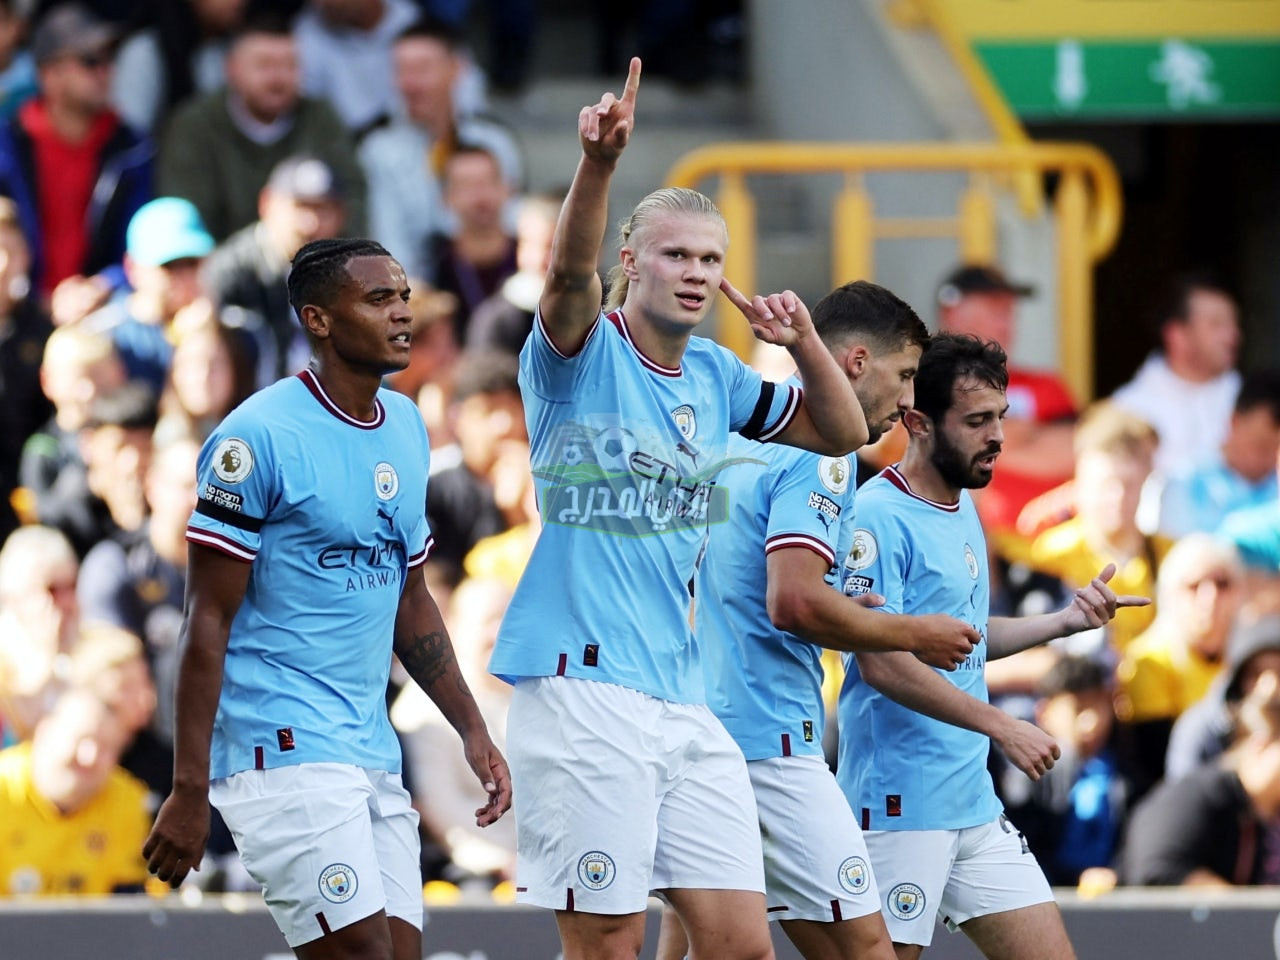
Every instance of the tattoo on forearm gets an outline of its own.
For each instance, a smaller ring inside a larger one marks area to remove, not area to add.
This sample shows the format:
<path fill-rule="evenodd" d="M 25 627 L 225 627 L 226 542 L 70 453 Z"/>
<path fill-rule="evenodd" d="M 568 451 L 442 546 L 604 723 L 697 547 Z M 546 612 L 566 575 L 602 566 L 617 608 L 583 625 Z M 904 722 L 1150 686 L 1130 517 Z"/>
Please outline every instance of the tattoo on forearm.
<path fill-rule="evenodd" d="M 401 663 L 413 679 L 425 690 L 433 686 L 438 681 L 456 668 L 456 659 L 447 635 L 442 629 L 421 635 L 416 634 L 397 651 Z"/>

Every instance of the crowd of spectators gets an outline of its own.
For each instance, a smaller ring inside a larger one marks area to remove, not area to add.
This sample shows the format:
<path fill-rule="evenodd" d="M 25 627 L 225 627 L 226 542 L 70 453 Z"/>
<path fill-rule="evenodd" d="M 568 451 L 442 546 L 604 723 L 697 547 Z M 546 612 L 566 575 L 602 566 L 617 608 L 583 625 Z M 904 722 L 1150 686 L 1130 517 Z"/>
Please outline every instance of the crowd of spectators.
<path fill-rule="evenodd" d="M 293 255 L 307 240 L 367 233 L 403 261 L 414 285 L 411 364 L 386 383 L 416 399 L 433 440 L 428 511 L 437 544 L 427 573 L 491 732 L 503 733 L 508 689 L 483 671 L 498 621 L 539 530 L 515 357 L 532 324 L 562 193 L 525 194 L 519 138 L 484 111 L 485 79 L 458 31 L 467 4 L 427 0 L 170 0 L 138 22 L 130 5 L 0 2 L 0 746 L 0 895 L 141 889 L 141 837 L 171 778 L 176 663 L 196 454 L 212 426 L 254 390 L 303 368 L 308 352 L 283 284 Z M 1082 409 L 1055 373 L 1011 368 L 1004 451 L 978 506 L 989 536 L 999 612 L 1037 612 L 1116 562 L 1115 592 L 1153 596 L 1153 608 L 1123 610 L 1110 628 L 989 666 L 992 695 L 1057 737 L 1064 760 L 1036 785 L 1012 770 L 995 771 L 1008 810 L 1057 884 L 1280 882 L 1280 373 L 1238 370 L 1240 331 L 1235 297 L 1210 274 L 1193 274 L 1174 282 L 1151 357 L 1113 397 Z M 474 788 L 429 701 L 401 678 L 390 693 L 411 789 L 423 817 L 425 876 L 490 886 L 512 878 L 514 833 L 473 829 Z M 963 264 L 939 283 L 936 327 L 1015 344 L 1017 302 L 1036 293 L 988 264 Z M 248 884 L 227 837 L 215 830 L 208 868 L 188 882 L 229 889 Z M 863 455 L 865 474 L 895 458 L 893 436 Z M 498 85 L 519 83 L 524 64 L 511 62 Z M 511 30 L 532 13 L 510 0 Z"/>

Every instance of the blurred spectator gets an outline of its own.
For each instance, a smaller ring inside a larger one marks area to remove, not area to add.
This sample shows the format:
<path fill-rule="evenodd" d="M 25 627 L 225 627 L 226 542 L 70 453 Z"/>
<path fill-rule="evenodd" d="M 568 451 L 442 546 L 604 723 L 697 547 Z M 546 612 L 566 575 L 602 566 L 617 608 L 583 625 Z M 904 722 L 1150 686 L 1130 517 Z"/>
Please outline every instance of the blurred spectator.
<path fill-rule="evenodd" d="M 150 784 L 147 775 L 153 768 L 163 768 L 170 775 L 161 792 L 151 791 L 157 805 L 171 786 L 171 749 L 167 751 L 154 742 L 147 729 L 157 707 L 157 693 L 145 656 L 142 642 L 137 635 L 119 627 L 93 622 L 83 616 L 84 622 L 70 660 L 69 684 L 73 688 L 87 689 L 97 695 L 116 715 L 124 727 L 126 748 L 118 764 L 146 784 Z"/>
<path fill-rule="evenodd" d="M 185 197 L 195 203 L 214 238 L 219 242 L 258 219 L 260 193 L 277 164 L 294 154 L 309 153 L 320 157 L 334 170 L 346 189 L 346 226 L 353 235 L 363 232 L 365 221 L 364 182 L 351 139 L 332 107 L 323 101 L 300 95 L 296 45 L 284 19 L 267 14 L 250 14 L 232 39 L 226 61 L 227 88 L 197 97 L 175 111 L 162 140 L 158 174 L 161 192 Z"/>
<path fill-rule="evenodd" d="M 1133 809 L 1121 856 L 1121 881 L 1130 885 L 1225 886 L 1280 883 L 1279 856 L 1271 841 L 1280 813 L 1280 738 L 1277 734 L 1277 719 L 1274 709 L 1243 722 L 1233 748 L 1213 762 L 1178 779 L 1164 781 Z"/>
<path fill-rule="evenodd" d="M 1205 457 L 1220 449 L 1226 436 L 1235 399 L 1240 386 L 1240 375 L 1234 370 L 1241 340 L 1236 301 L 1219 280 L 1207 273 L 1193 273 L 1176 280 L 1158 316 L 1161 350 L 1149 356 L 1132 380 L 1115 391 L 1113 402 L 1152 423 L 1161 438 L 1154 466 L 1161 479 L 1193 470 Z"/>
<path fill-rule="evenodd" d="M 504 531 L 511 523 L 495 500 L 493 472 L 508 442 L 528 443 L 518 379 L 518 362 L 508 355 L 493 353 L 463 354 L 457 371 L 450 417 L 458 442 L 456 456 L 451 459 L 445 450 L 433 458 L 428 486 L 427 515 L 436 544 L 426 566 L 440 568 L 455 584 L 461 579 L 464 557 L 481 538 Z"/>
<path fill-rule="evenodd" d="M 64 693 L 37 727 L 32 741 L 0 751 L 0 896 L 28 896 L 61 894 L 102 895 L 120 891 L 140 891 L 148 873 L 140 851 L 151 821 L 144 786 L 116 765 L 128 736 L 123 722 L 99 696 L 81 688 Z"/>
<path fill-rule="evenodd" d="M 8 121 L 21 106 L 37 94 L 38 88 L 35 61 L 25 44 L 30 4 L 19 0 L 0 0 L 0 120 Z"/>
<path fill-rule="evenodd" d="M 174 348 L 170 376 L 160 400 L 160 419 L 156 428 L 157 442 L 161 436 L 190 437 L 201 443 L 219 422 L 254 391 L 256 382 L 253 358 L 240 332 L 212 321 L 182 331 Z"/>
<path fill-rule="evenodd" d="M 77 283 L 119 263 L 124 255 L 126 226 L 135 211 L 151 197 L 153 145 L 123 123 L 108 104 L 117 29 L 75 2 L 56 6 L 37 23 L 30 44 L 38 69 L 39 94 L 0 127 L 0 193 L 13 198 L 33 254 L 33 279 L 42 295 L 49 295 L 60 282 L 72 277 Z"/>
<path fill-rule="evenodd" d="M 170 0 L 152 5 L 155 22 L 126 39 L 118 51 L 112 89 L 112 98 L 118 113 L 135 129 L 155 134 L 173 108 L 198 93 L 207 93 L 222 87 L 225 82 L 225 59 L 229 36 L 242 19 L 249 0 Z"/>
<path fill-rule="evenodd" d="M 156 689 L 158 706 L 150 723 L 150 736 L 156 747 L 148 769 L 133 769 L 161 797 L 167 795 L 171 781 L 179 638 L 187 562 L 186 525 L 196 503 L 195 480 L 199 444 L 192 438 L 178 435 L 157 446 L 145 478 L 145 493 L 150 515 L 143 530 L 119 534 L 101 542 L 86 556 L 79 576 L 78 593 L 84 619 L 111 625 L 141 637 L 148 667 Z"/>
<path fill-rule="evenodd" d="M 406 684 L 391 708 L 391 720 L 401 735 L 414 786 L 413 800 L 422 817 L 422 829 L 452 863 L 452 869 L 444 871 L 444 878 L 460 884 L 475 879 L 491 883 L 514 878 L 516 842 L 514 821 L 503 820 L 486 828 L 476 828 L 474 811 L 485 804 L 485 794 L 456 746 L 456 735 L 437 708 L 415 683 Z M 487 665 L 512 589 L 508 585 L 493 579 L 466 579 L 457 587 L 448 606 L 447 622 L 463 675 L 498 746 L 504 750 L 511 686 L 488 673 Z"/>
<path fill-rule="evenodd" d="M 385 377 L 385 384 L 417 401 L 424 419 L 433 451 L 457 443 L 447 418 L 453 395 L 453 380 L 459 354 L 453 319 L 456 300 L 452 295 L 441 293 L 417 283 L 411 290 L 410 305 L 413 316 L 412 335 L 409 364 L 402 370 L 393 372 Z"/>
<path fill-rule="evenodd" d="M 529 461 L 528 445 L 514 440 L 504 444 L 491 472 L 495 501 L 509 525 L 507 530 L 480 539 L 464 558 L 464 571 L 467 577 L 500 580 L 513 592 L 528 563 L 541 528 L 536 489 Z"/>
<path fill-rule="evenodd" d="M 195 206 L 180 197 L 161 197 L 142 205 L 129 222 L 123 268 L 132 290 L 89 315 L 83 322 L 88 329 L 100 330 L 111 336 L 130 380 L 141 380 L 158 396 L 167 380 L 172 356 L 173 325 L 178 314 L 202 296 L 198 276 L 201 263 L 212 251 L 215 245 Z"/>
<path fill-rule="evenodd" d="M 270 351 L 270 365 L 260 355 L 258 385 L 262 387 L 282 376 L 294 374 L 306 364 L 311 351 L 288 298 L 286 280 L 294 254 L 308 241 L 337 237 L 344 232 L 347 211 L 346 188 L 332 167 L 316 155 L 298 154 L 283 159 L 272 170 L 258 197 L 258 220 L 238 230 L 217 248 L 206 265 L 205 282 L 213 298 L 223 307 L 239 307 L 260 319 L 269 336 L 262 352 Z"/>
<path fill-rule="evenodd" d="M 1016 531 L 1017 517 L 1028 501 L 1070 479 L 1074 468 L 1073 435 L 1077 409 L 1067 386 L 1056 374 L 1011 366 L 1000 466 L 990 484 L 975 497 L 982 523 L 995 553 L 1011 562 L 1025 562 L 1030 543 Z M 939 331 L 972 335 L 984 340 L 994 340 L 1012 356 L 1015 348 L 1017 301 L 1035 292 L 1031 286 L 1012 282 L 995 266 L 963 265 L 944 278 L 938 292 Z"/>
<path fill-rule="evenodd" d="M 359 157 L 369 184 L 369 234 L 383 244 L 401 262 L 410 277 L 434 281 L 427 259 L 427 240 L 433 233 L 447 230 L 448 223 L 438 185 L 447 159 L 460 143 L 484 147 L 497 158 L 510 191 L 520 190 L 522 165 L 519 147 L 508 129 L 495 121 L 457 110 L 454 94 L 463 64 L 458 33 L 442 22 L 422 19 L 402 32 L 391 49 L 396 83 L 403 102 L 403 112 L 388 127 L 371 132 L 361 144 Z"/>
<path fill-rule="evenodd" d="M 1115 721 L 1109 675 L 1100 664 L 1085 657 L 1065 656 L 1055 664 L 1039 686 L 1035 722 L 1055 739 L 1063 754 L 1043 777 L 1033 782 L 1014 767 L 1001 779 L 1001 794 L 1008 811 L 1053 885 L 1075 886 L 1086 869 L 1110 866 L 1118 844 L 1126 808 L 1127 786 L 1109 744 Z"/>
<path fill-rule="evenodd" d="M 530 331 L 549 265 L 555 226 L 564 197 L 563 192 L 528 195 L 520 199 L 516 224 L 516 272 L 506 279 L 498 290 L 473 310 L 467 331 L 466 344 L 469 349 L 499 350 L 518 356 Z"/>
<path fill-rule="evenodd" d="M 50 709 L 57 695 L 65 688 L 70 672 L 70 658 L 79 634 L 79 609 L 76 592 L 79 563 L 66 538 L 55 529 L 39 526 L 25 526 L 11 534 L 0 549 L 0 715 L 3 728 L 12 740 L 29 739 L 39 719 Z"/>
<path fill-rule="evenodd" d="M 505 227 L 502 214 L 511 196 L 495 156 L 483 147 L 459 144 L 446 161 L 442 182 L 444 203 L 454 222 L 451 232 L 433 234 L 429 239 L 429 275 L 435 288 L 453 295 L 458 300 L 454 318 L 457 342 L 465 344 L 472 311 L 496 292 L 504 281 L 516 271 L 516 240 Z"/>
<path fill-rule="evenodd" d="M 52 331 L 49 317 L 28 294 L 30 258 L 25 239 L 18 224 L 16 206 L 9 200 L 0 196 L 0 543 L 20 521 L 15 508 L 22 505 L 29 514 L 31 505 L 14 495 L 19 485 L 19 469 L 24 444 L 52 415 L 53 409 L 41 388 L 40 369 L 46 343 Z"/>
<path fill-rule="evenodd" d="M 421 15 L 421 8 L 412 0 L 310 0 L 294 22 L 294 34 L 298 44 L 303 90 L 309 96 L 328 100 L 358 141 L 373 129 L 388 122 L 395 111 L 399 99 L 394 82 L 390 54 L 394 40 Z"/>
<path fill-rule="evenodd" d="M 54 329 L 46 342 L 39 373 L 41 388 L 53 405 L 54 415 L 46 425 L 28 438 L 22 449 L 19 471 L 20 490 L 15 492 L 15 499 L 21 502 L 20 512 L 28 522 L 57 523 L 60 517 L 60 490 L 83 484 L 84 465 L 80 449 L 80 432 L 87 422 L 90 408 L 99 396 L 120 388 L 127 381 L 124 367 L 109 336 L 72 326 Z M 78 475 L 80 479 L 61 479 L 65 474 Z"/>
<path fill-rule="evenodd" d="M 1182 714 L 1174 725 L 1166 757 L 1165 776 L 1169 779 L 1180 778 L 1219 756 L 1228 746 L 1236 729 L 1238 716 L 1245 704 L 1261 698 L 1274 701 L 1280 689 L 1280 616 L 1272 615 L 1241 626 L 1230 639 L 1227 652 L 1227 667 L 1210 692 Z"/>
<path fill-rule="evenodd" d="M 1276 465 L 1280 450 L 1280 370 L 1254 372 L 1243 377 L 1225 439 L 1217 455 L 1205 457 L 1192 471 L 1169 478 L 1160 499 L 1159 531 L 1169 536 L 1176 537 L 1195 531 L 1213 532 L 1231 511 L 1274 503 L 1278 494 Z"/>

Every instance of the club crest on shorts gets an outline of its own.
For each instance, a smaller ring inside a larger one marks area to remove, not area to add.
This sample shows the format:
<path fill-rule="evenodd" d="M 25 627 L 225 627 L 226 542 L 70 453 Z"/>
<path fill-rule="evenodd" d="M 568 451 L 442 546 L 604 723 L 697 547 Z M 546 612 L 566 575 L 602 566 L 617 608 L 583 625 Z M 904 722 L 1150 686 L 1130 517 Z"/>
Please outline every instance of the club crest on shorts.
<path fill-rule="evenodd" d="M 685 404 L 675 408 L 672 412 L 673 419 L 682 436 L 687 440 L 693 440 L 697 430 L 696 415 L 692 406 Z"/>
<path fill-rule="evenodd" d="M 818 467 L 820 481 L 828 490 L 837 495 L 842 494 L 846 492 L 852 471 L 847 457 L 821 457 Z"/>
<path fill-rule="evenodd" d="M 616 869 L 613 861 L 609 855 L 600 851 L 592 851 L 583 855 L 578 864 L 578 875 L 583 884 L 591 890 L 601 890 L 607 887 L 612 883 L 616 873 Z"/>
<path fill-rule="evenodd" d="M 972 579 L 977 580 L 979 576 L 979 568 L 976 556 L 970 545 L 966 543 L 964 548 L 965 562 L 969 573 Z"/>
<path fill-rule="evenodd" d="M 375 490 L 379 499 L 385 501 L 392 499 L 398 493 L 399 487 L 398 475 L 393 465 L 383 460 L 374 467 L 375 481 Z"/>
<path fill-rule="evenodd" d="M 926 899 L 922 889 L 913 883 L 905 882 L 896 885 L 889 892 L 887 901 L 890 912 L 900 920 L 910 920 L 915 918 L 923 912 Z"/>
<path fill-rule="evenodd" d="M 324 869 L 319 875 L 319 889 L 322 896 L 327 900 L 334 903 L 344 903 L 350 900 L 355 894 L 358 888 L 358 879 L 354 870 L 348 865 L 341 863 L 334 863 Z"/>
<path fill-rule="evenodd" d="M 853 542 L 845 562 L 846 570 L 855 572 L 869 567 L 876 559 L 878 555 L 878 547 L 875 537 L 869 530 L 858 528 L 853 532 Z"/>
<path fill-rule="evenodd" d="M 239 438 L 230 437 L 221 441 L 213 452 L 211 466 L 216 477 L 225 483 L 237 484 L 245 480 L 252 472 L 254 465 L 254 457 L 247 443 Z"/>
<path fill-rule="evenodd" d="M 838 879 L 842 888 L 852 894 L 857 895 L 865 892 L 868 888 L 871 874 L 870 869 L 865 859 L 857 855 L 846 858 L 839 868 Z"/>

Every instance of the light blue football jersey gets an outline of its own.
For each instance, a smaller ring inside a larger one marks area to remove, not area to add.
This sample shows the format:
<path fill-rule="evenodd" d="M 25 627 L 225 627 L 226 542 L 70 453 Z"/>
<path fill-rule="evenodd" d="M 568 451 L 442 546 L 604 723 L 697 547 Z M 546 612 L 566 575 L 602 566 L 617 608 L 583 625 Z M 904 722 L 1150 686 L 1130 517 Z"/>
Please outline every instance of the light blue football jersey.
<path fill-rule="evenodd" d="M 665 368 L 643 355 L 633 344 L 621 311 L 598 318 L 581 350 L 571 358 L 557 352 L 538 320 L 521 353 L 521 384 L 543 528 L 508 609 L 490 663 L 491 672 L 511 682 L 521 677 L 562 675 L 613 683 L 674 702 L 705 703 L 705 692 L 689 622 L 689 589 L 708 530 L 726 520 L 726 500 L 719 486 L 731 430 L 762 441 L 775 437 L 790 424 L 802 400 L 799 389 L 768 383 L 730 352 L 705 338 L 692 337 L 678 369 Z"/>
<path fill-rule="evenodd" d="M 924 716 L 880 694 L 862 679 L 853 655 L 845 655 L 846 674 L 837 705 L 840 730 L 837 779 L 866 830 L 926 830 L 959 829 L 993 821 L 1002 811 L 987 769 L 988 737 Z M 912 614 L 946 613 L 972 625 L 982 640 L 956 671 L 939 670 L 940 675 L 973 697 L 987 702 L 984 669 L 988 650 L 989 584 L 985 539 L 969 492 L 962 491 L 957 505 L 942 505 L 914 494 L 902 474 L 891 466 L 863 486 L 858 495 L 858 518 L 851 548 L 843 563 L 842 588 L 849 595 L 874 591 L 886 597 L 885 612 Z"/>
<path fill-rule="evenodd" d="M 696 636 L 711 706 L 750 761 L 781 756 L 822 755 L 823 719 L 821 648 L 773 626 L 766 607 L 767 555 L 778 549 L 802 546 L 821 556 L 829 565 L 828 583 L 836 585 L 837 558 L 846 556 L 852 540 L 855 476 L 849 457 L 827 457 L 782 445 L 763 445 L 735 436 L 728 447 L 732 465 L 723 474 L 729 501 L 729 522 L 713 530 L 695 583 Z"/>
<path fill-rule="evenodd" d="M 412 400 L 388 390 L 378 391 L 374 420 L 367 423 L 351 418 L 335 405 L 309 370 L 260 390 L 229 415 L 203 445 L 198 464 L 198 502 L 187 529 L 187 539 L 253 564 L 245 597 L 231 624 L 222 688 L 212 740 L 211 777 L 224 777 L 242 770 L 312 762 L 339 762 L 392 772 L 400 771 L 401 755 L 385 704 L 396 614 L 407 571 L 421 567 L 431 543 L 424 507 L 430 449 L 423 421 Z"/>

